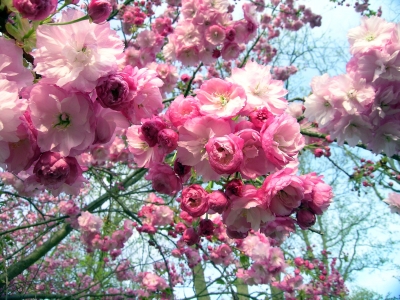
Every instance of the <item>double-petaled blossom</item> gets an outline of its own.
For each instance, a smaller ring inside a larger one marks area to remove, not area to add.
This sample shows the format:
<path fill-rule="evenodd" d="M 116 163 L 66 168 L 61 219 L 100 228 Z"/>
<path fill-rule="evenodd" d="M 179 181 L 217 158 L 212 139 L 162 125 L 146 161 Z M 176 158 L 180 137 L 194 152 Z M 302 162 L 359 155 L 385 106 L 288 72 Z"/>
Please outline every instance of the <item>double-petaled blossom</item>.
<path fill-rule="evenodd" d="M 273 79 L 270 70 L 270 66 L 264 66 L 260 65 L 255 62 L 248 62 L 244 68 L 233 68 L 231 77 L 227 79 L 229 81 L 239 85 L 245 90 L 247 97 L 247 103 L 243 111 L 248 114 L 257 109 L 265 107 L 274 115 L 281 115 L 286 109 L 289 103 L 283 98 L 287 93 L 283 86 L 283 81 Z"/>
<path fill-rule="evenodd" d="M 268 119 L 260 132 L 262 147 L 263 148 L 267 158 L 273 165 L 280 169 L 289 163 L 295 160 L 299 151 L 305 146 L 304 138 L 300 132 L 300 127 L 296 119 L 287 114 L 283 114 L 277 117 Z"/>
<path fill-rule="evenodd" d="M 250 231 L 251 229 L 258 230 L 262 224 L 275 219 L 271 212 L 266 208 L 266 199 L 260 196 L 258 191 L 253 185 L 243 185 L 241 196 L 230 195 L 230 203 L 226 210 L 223 213 L 223 219 L 231 233 L 231 235 L 236 232 L 244 234 Z"/>
<path fill-rule="evenodd" d="M 260 197 L 263 197 L 266 205 L 276 216 L 289 216 L 295 209 L 299 207 L 304 197 L 304 184 L 301 178 L 293 174 L 293 170 L 289 168 L 287 168 L 272 174 L 266 178 L 259 192 Z"/>
<path fill-rule="evenodd" d="M 214 78 L 207 81 L 201 85 L 200 89 L 196 90 L 197 98 L 200 103 L 200 112 L 204 114 L 219 118 L 231 118 L 236 116 L 243 108 L 246 104 L 246 94 L 242 87 L 236 84 L 228 82 L 224 80 L 216 78 Z"/>
<path fill-rule="evenodd" d="M 195 184 L 183 189 L 182 193 L 181 202 L 180 206 L 183 211 L 187 212 L 190 216 L 195 217 L 199 217 L 206 213 L 209 209 L 209 205 L 207 196 L 207 192 L 199 185 Z"/>
<path fill-rule="evenodd" d="M 159 163 L 157 164 L 153 164 L 150 168 L 149 173 L 146 175 L 146 179 L 152 181 L 152 185 L 154 190 L 160 193 L 170 195 L 174 195 L 182 189 L 181 179 L 176 175 L 174 171 L 170 166 L 166 164 Z"/>
<path fill-rule="evenodd" d="M 220 137 L 214 137 L 209 140 L 205 146 L 205 148 L 208 154 L 208 159 L 210 164 L 214 171 L 220 174 L 231 174 L 239 170 L 239 168 L 243 161 L 243 153 L 242 151 L 244 143 L 242 139 L 233 134 Z"/>
<path fill-rule="evenodd" d="M 123 52 L 123 44 L 115 32 L 110 29 L 110 24 L 106 23 L 102 25 L 94 24 L 86 20 L 68 25 L 58 26 L 40 25 L 37 30 L 37 50 L 32 53 L 34 57 L 36 66 L 34 70 L 43 76 L 40 82 L 51 84 L 55 84 L 65 89 L 86 92 L 91 92 L 95 87 L 99 78 L 113 72 L 117 71 L 118 65 L 122 63 L 124 55 Z M 78 10 L 69 9 L 63 12 L 59 22 L 68 22 L 83 17 L 83 13 Z"/>
<path fill-rule="evenodd" d="M 23 53 L 22 49 L 17 46 L 13 40 L 9 40 L 4 37 L 0 37 L 0 78 L 3 77 L 9 81 L 12 81 L 16 83 L 19 89 L 25 86 L 30 86 L 33 82 L 33 78 L 32 74 L 30 70 L 24 67 L 22 57 Z"/>
<path fill-rule="evenodd" d="M 31 113 L 32 122 L 38 132 L 37 141 L 41 151 L 47 151 L 60 152 L 63 156 L 76 155 L 86 151 L 93 142 L 95 137 L 95 130 L 96 122 L 94 112 L 93 103 L 85 94 L 68 92 L 56 86 L 40 84 L 36 84 L 31 90 L 29 100 L 29 106 Z"/>

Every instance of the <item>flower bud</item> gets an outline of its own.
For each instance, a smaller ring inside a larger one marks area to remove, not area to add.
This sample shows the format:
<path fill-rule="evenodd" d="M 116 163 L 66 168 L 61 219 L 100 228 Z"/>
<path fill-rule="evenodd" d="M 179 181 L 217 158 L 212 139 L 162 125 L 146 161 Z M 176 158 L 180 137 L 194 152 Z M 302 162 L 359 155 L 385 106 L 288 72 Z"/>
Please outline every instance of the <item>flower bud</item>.
<path fill-rule="evenodd" d="M 106 76 L 99 79 L 99 82 L 96 88 L 97 97 L 97 101 L 105 108 L 109 108 L 117 111 L 121 111 L 129 105 L 130 101 L 129 93 L 130 91 L 130 87 L 134 87 L 135 85 L 132 79 L 130 80 L 128 74 L 121 72 L 120 72 Z"/>
<path fill-rule="evenodd" d="M 183 235 L 183 239 L 186 244 L 190 246 L 194 245 L 200 242 L 200 237 L 193 228 L 188 228 L 184 231 Z"/>
<path fill-rule="evenodd" d="M 240 197 L 242 196 L 242 191 L 244 184 L 240 179 L 234 179 L 227 183 L 225 187 L 226 191 L 225 192 L 228 197 L 231 197 L 232 195 Z"/>
<path fill-rule="evenodd" d="M 299 210 L 296 215 L 298 225 L 303 229 L 306 229 L 310 227 L 315 224 L 316 220 L 316 216 L 311 212 L 307 210 Z"/>
<path fill-rule="evenodd" d="M 213 213 L 215 212 L 220 214 L 224 211 L 228 204 L 228 200 L 224 193 L 223 193 L 220 191 L 213 191 L 212 193 L 208 194 L 207 198 L 209 205 L 209 209 L 213 211 L 208 213 Z"/>
<path fill-rule="evenodd" d="M 165 122 L 160 118 L 156 117 L 152 119 L 147 121 L 142 125 L 141 130 L 142 133 L 145 140 L 148 144 L 150 147 L 154 147 L 157 144 L 158 140 L 158 132 L 167 127 L 166 126 Z"/>
<path fill-rule="evenodd" d="M 93 23 L 100 24 L 106 21 L 110 15 L 113 9 L 111 4 L 110 1 L 106 0 L 92 0 L 89 5 L 88 8 L 88 14 Z"/>
<path fill-rule="evenodd" d="M 166 128 L 161 130 L 158 133 L 158 142 L 161 147 L 165 152 L 165 153 L 169 153 L 176 149 L 178 145 L 178 135 L 175 131 L 171 129 Z"/>
<path fill-rule="evenodd" d="M 58 2 L 57 0 L 13 0 L 13 5 L 23 17 L 32 20 L 43 20 L 47 18 L 51 14 L 55 12 Z"/>
<path fill-rule="evenodd" d="M 214 230 L 214 224 L 211 220 L 207 219 L 204 219 L 200 221 L 199 226 L 199 234 L 202 236 L 209 236 L 213 234 Z"/>
<path fill-rule="evenodd" d="M 76 159 L 72 157 L 63 157 L 60 153 L 44 152 L 40 157 L 34 168 L 33 173 L 35 174 L 38 181 L 39 182 L 44 185 L 55 189 L 59 188 L 63 183 L 69 184 L 73 184 L 76 180 L 82 173 L 82 171 Z"/>

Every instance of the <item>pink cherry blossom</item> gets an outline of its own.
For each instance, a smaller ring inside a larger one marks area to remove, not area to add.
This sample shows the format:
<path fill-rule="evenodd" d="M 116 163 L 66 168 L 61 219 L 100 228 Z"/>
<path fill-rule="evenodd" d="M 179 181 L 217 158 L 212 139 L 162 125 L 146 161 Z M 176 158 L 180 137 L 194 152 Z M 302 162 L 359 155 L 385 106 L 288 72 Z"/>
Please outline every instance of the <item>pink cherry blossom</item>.
<path fill-rule="evenodd" d="M 274 218 L 271 212 L 266 209 L 266 203 L 264 198 L 258 196 L 258 191 L 253 185 L 245 185 L 243 188 L 242 193 L 240 197 L 234 195 L 230 196 L 230 204 L 223 214 L 223 219 L 228 228 L 228 229 L 242 233 L 246 233 L 252 229 L 257 230 L 260 228 L 261 224 L 273 220 Z"/>
<path fill-rule="evenodd" d="M 188 119 L 192 119 L 195 117 L 200 116 L 199 107 L 199 102 L 194 98 L 190 96 L 185 97 L 181 95 L 174 99 L 174 100 L 169 107 L 166 114 L 173 125 L 178 128 L 184 124 Z"/>
<path fill-rule="evenodd" d="M 37 30 L 37 49 L 33 54 L 36 66 L 35 71 L 44 77 L 40 82 L 54 84 L 69 90 L 72 89 L 90 93 L 96 86 L 97 79 L 110 73 L 116 71 L 123 58 L 123 44 L 114 31 L 110 30 L 110 24 L 97 25 L 86 20 L 81 22 L 60 26 L 40 25 Z M 66 22 L 83 17 L 83 13 L 78 10 L 69 9 L 63 12 L 59 22 Z"/>
<path fill-rule="evenodd" d="M 382 201 L 388 204 L 390 208 L 392 213 L 396 213 L 400 214 L 400 195 L 396 193 L 389 193 L 388 197 Z"/>
<path fill-rule="evenodd" d="M 217 78 L 210 79 L 201 85 L 200 89 L 196 90 L 197 97 L 200 103 L 200 111 L 204 114 L 220 118 L 230 118 L 236 116 L 243 108 L 246 104 L 246 95 L 244 90 L 240 86 Z"/>
<path fill-rule="evenodd" d="M 180 204 L 181 209 L 188 213 L 191 217 L 200 217 L 208 211 L 209 207 L 207 196 L 207 192 L 199 185 L 195 184 L 188 187 L 184 188 L 182 192 L 181 205 Z"/>
<path fill-rule="evenodd" d="M 100 217 L 94 215 L 89 212 L 85 211 L 84 211 L 78 219 L 78 221 L 80 228 L 83 232 L 92 233 L 98 233 L 103 224 L 103 222 Z"/>
<path fill-rule="evenodd" d="M 267 207 L 277 216 L 287 216 L 291 214 L 295 208 L 299 207 L 304 197 L 304 190 L 302 178 L 292 174 L 293 170 L 288 168 L 282 170 L 272 174 L 267 177 L 262 186 L 259 193 L 263 197 Z"/>
<path fill-rule="evenodd" d="M 148 143 L 146 142 L 144 137 L 141 131 L 141 125 L 133 125 L 127 129 L 126 134 L 128 146 L 129 151 L 134 155 L 134 160 L 138 167 L 144 167 L 149 168 L 150 164 L 160 162 L 163 158 L 163 152 L 161 148 L 155 147 L 150 147 Z"/>
<path fill-rule="evenodd" d="M 244 112 L 249 113 L 258 108 L 266 107 L 273 115 L 280 115 L 287 109 L 288 104 L 284 97 L 288 92 L 283 87 L 283 82 L 279 80 L 273 80 L 270 71 L 270 66 L 264 66 L 260 65 L 255 62 L 247 62 L 244 68 L 236 68 L 232 70 L 232 75 L 227 80 L 242 86 L 246 93 L 247 97 L 247 103 Z"/>
<path fill-rule="evenodd" d="M 22 53 L 22 49 L 15 44 L 13 40 L 9 40 L 2 36 L 0 39 L 0 78 L 3 77 L 9 81 L 12 81 L 16 83 L 19 89 L 23 87 L 31 85 L 33 82 L 33 77 L 31 71 L 23 66 Z"/>
<path fill-rule="evenodd" d="M 86 151 L 93 142 L 95 137 L 95 122 L 92 102 L 85 95 L 70 93 L 56 86 L 49 85 L 37 84 L 31 90 L 29 101 L 29 106 L 33 123 L 38 132 L 38 145 L 42 151 L 47 151 L 60 152 L 63 156 L 76 155 Z"/>
<path fill-rule="evenodd" d="M 394 24 L 386 22 L 384 19 L 374 16 L 369 17 L 363 17 L 362 22 L 360 26 L 349 30 L 348 34 L 348 38 L 351 49 L 351 53 L 355 54 L 359 52 L 366 52 L 374 48 L 379 48 L 384 46 L 385 42 L 390 39 L 394 28 Z"/>
<path fill-rule="evenodd" d="M 298 153 L 304 146 L 304 138 L 300 132 L 300 127 L 296 119 L 286 114 L 283 114 L 275 118 L 268 119 L 261 131 L 261 142 L 267 158 L 272 164 L 279 168 L 282 168 L 290 162 L 295 160 Z"/>

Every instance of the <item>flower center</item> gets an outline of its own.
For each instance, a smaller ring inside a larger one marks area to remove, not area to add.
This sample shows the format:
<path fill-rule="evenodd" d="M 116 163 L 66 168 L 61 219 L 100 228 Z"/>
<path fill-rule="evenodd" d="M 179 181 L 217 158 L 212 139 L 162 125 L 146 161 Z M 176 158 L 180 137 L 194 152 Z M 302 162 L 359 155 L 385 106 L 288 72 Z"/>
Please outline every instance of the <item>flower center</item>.
<path fill-rule="evenodd" d="M 58 116 L 58 123 L 54 125 L 54 128 L 65 129 L 69 126 L 71 122 L 70 117 L 67 113 L 63 113 Z"/>
<path fill-rule="evenodd" d="M 370 42 L 374 40 L 375 38 L 373 34 L 372 33 L 368 33 L 366 37 L 365 38 L 366 41 Z"/>

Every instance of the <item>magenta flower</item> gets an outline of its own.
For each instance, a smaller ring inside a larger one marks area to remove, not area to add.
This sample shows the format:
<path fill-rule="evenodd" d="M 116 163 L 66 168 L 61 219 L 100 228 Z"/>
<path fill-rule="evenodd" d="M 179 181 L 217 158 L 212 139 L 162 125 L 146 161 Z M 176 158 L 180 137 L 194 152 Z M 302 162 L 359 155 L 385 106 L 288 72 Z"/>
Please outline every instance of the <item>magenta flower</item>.
<path fill-rule="evenodd" d="M 157 163 L 159 164 L 154 164 L 150 167 L 149 172 L 146 177 L 147 180 L 151 180 L 154 190 L 160 193 L 170 195 L 174 195 L 182 189 L 181 179 L 176 175 L 174 171 L 169 165 L 165 164 Z"/>
<path fill-rule="evenodd" d="M 209 209 L 209 205 L 207 199 L 207 192 L 199 185 L 195 184 L 188 187 L 184 188 L 182 192 L 181 203 L 180 207 L 183 211 L 187 212 L 190 216 L 195 217 L 199 217 L 206 213 Z"/>

